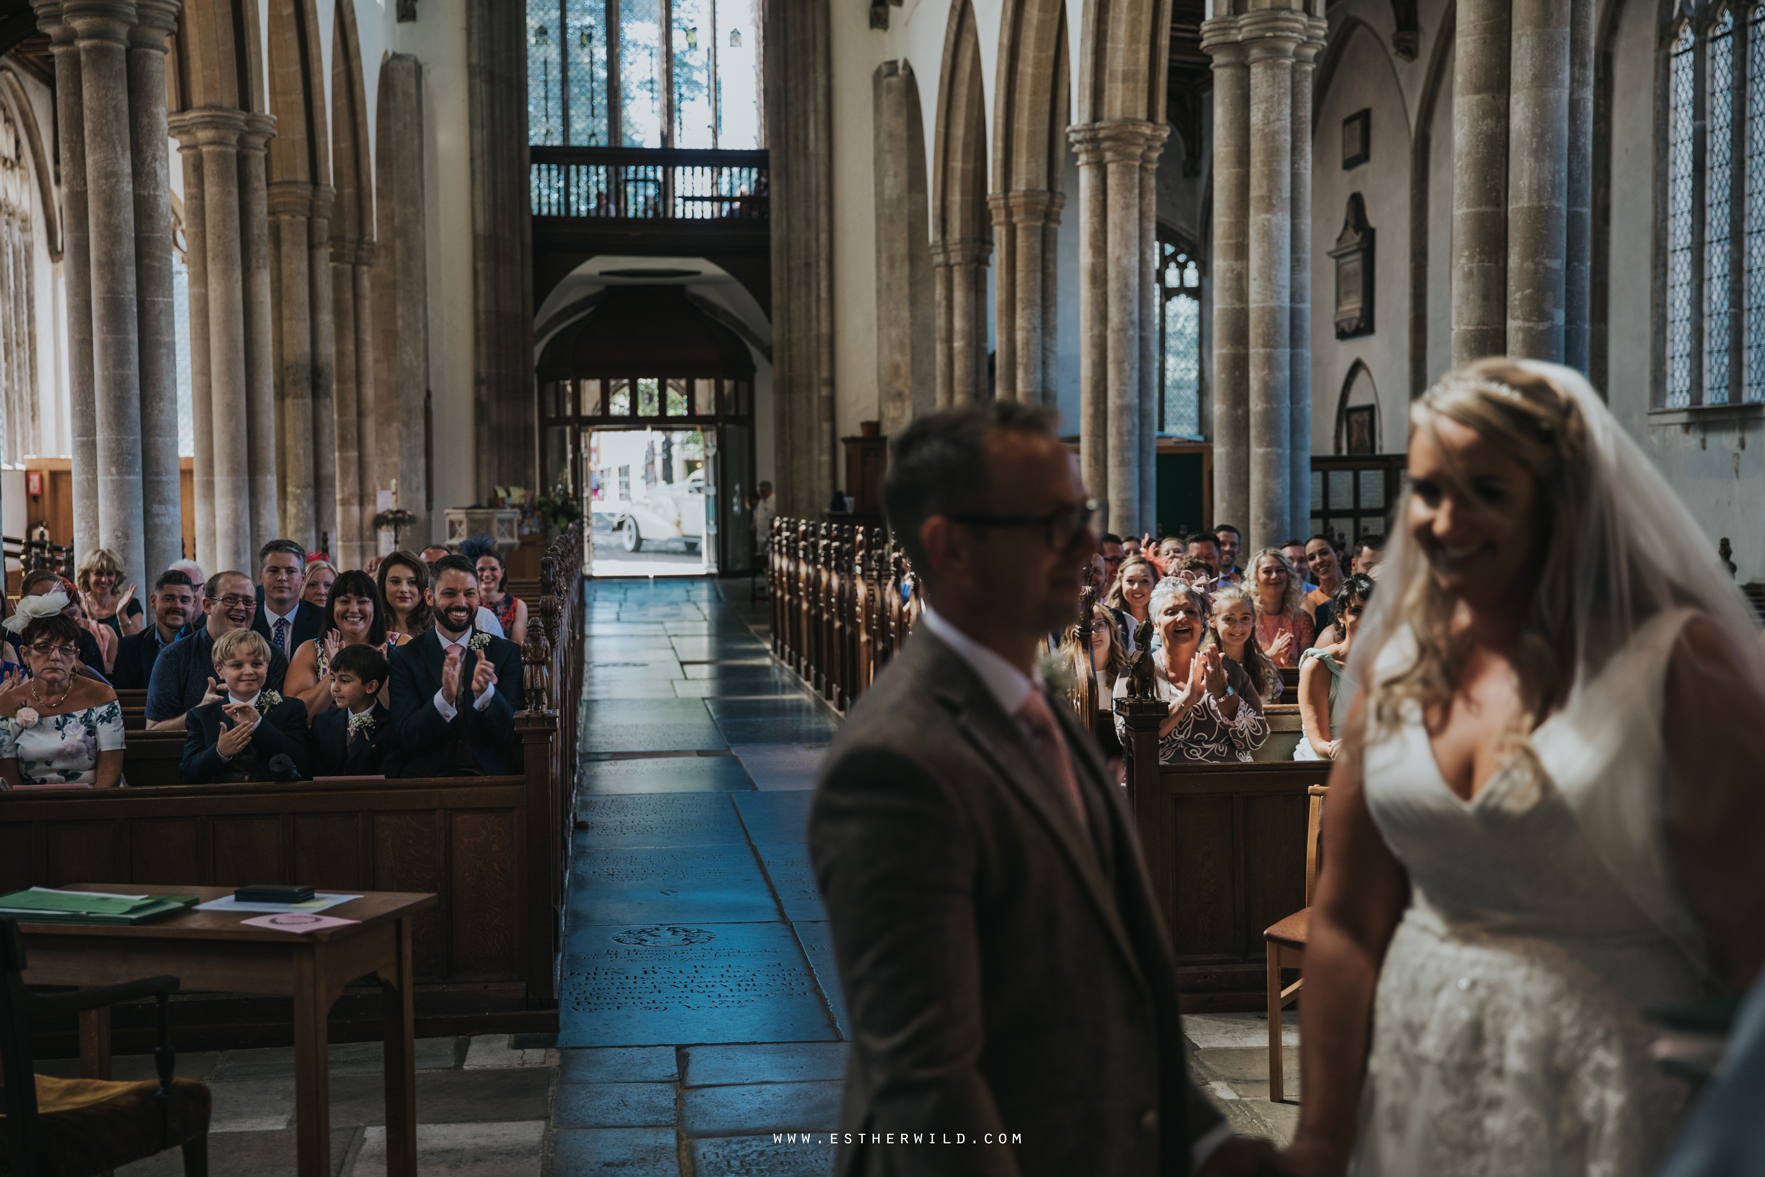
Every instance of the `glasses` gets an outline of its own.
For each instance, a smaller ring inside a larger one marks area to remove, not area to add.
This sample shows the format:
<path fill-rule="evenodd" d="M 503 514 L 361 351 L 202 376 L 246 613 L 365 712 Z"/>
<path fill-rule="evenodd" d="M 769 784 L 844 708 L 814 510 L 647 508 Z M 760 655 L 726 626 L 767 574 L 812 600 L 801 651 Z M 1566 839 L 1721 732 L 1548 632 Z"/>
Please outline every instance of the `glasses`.
<path fill-rule="evenodd" d="M 241 608 L 249 605 L 255 607 L 256 601 L 255 596 L 235 595 L 228 595 L 217 598 L 206 598 L 228 608 Z"/>
<path fill-rule="evenodd" d="M 1064 551 L 1071 547 L 1076 539 L 1085 531 L 1100 505 L 1097 501 L 1091 500 L 1079 505 L 1067 505 L 1041 516 L 1013 515 L 963 514 L 949 516 L 953 521 L 976 528 L 999 527 L 1028 527 L 1041 529 L 1044 541 L 1051 550 Z"/>
<path fill-rule="evenodd" d="M 77 659 L 79 655 L 78 646 L 49 643 L 36 643 L 27 647 L 30 651 L 40 657 L 54 657 L 70 659 Z"/>

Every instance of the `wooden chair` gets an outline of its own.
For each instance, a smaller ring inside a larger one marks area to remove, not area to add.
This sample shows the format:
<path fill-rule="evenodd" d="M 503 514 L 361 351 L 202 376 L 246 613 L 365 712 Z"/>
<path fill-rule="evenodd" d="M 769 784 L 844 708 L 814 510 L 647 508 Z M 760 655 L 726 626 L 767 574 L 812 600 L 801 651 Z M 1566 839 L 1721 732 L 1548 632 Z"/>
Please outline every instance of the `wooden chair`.
<path fill-rule="evenodd" d="M 1267 962 L 1267 1000 L 1269 1031 L 1269 1100 L 1282 1103 L 1284 1097 L 1282 1046 L 1282 1009 L 1296 999 L 1303 985 L 1303 976 L 1287 987 L 1282 986 L 1282 969 L 1302 968 L 1310 913 L 1321 856 L 1321 819 L 1327 786 L 1313 785 L 1308 787 L 1309 802 L 1307 827 L 1305 888 L 1306 908 L 1283 919 L 1265 930 L 1264 937 Z"/>
<path fill-rule="evenodd" d="M 177 977 L 162 976 L 91 989 L 45 995 L 33 994 L 20 979 L 27 960 L 16 920 L 0 920 L 0 968 L 5 974 L 0 990 L 0 1061 L 4 1082 L 4 1151 L 0 1158 L 9 1177 L 92 1177 L 180 1144 L 186 1177 L 207 1177 L 207 1135 L 211 1109 L 210 1089 L 198 1081 L 173 1078 L 174 1058 L 169 1041 L 168 995 L 180 988 Z M 158 1001 L 159 1044 L 154 1053 L 159 1081 L 117 1082 L 93 1079 L 61 1079 L 32 1073 L 30 1018 L 92 1011 L 151 995 Z"/>

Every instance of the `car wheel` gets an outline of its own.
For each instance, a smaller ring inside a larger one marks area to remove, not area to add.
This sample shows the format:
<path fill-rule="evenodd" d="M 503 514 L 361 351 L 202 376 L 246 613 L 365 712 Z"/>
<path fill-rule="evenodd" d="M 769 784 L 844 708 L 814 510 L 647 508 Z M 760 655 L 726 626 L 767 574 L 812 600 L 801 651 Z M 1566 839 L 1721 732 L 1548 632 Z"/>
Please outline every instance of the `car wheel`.
<path fill-rule="evenodd" d="M 636 519 L 627 518 L 623 523 L 622 546 L 626 552 L 638 552 L 642 546 L 642 539 Z"/>

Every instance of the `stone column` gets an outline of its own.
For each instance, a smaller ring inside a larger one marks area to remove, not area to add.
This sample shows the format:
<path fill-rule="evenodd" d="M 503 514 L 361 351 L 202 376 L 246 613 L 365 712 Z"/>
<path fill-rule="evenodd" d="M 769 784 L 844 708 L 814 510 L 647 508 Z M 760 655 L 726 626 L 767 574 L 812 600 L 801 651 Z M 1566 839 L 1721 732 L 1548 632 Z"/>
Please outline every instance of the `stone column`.
<path fill-rule="evenodd" d="M 1567 0 L 1570 4 L 1570 52 L 1564 314 L 1564 363 L 1586 374 L 1590 363 L 1591 270 L 1592 242 L 1591 230 L 1593 155 L 1592 142 L 1594 73 L 1594 0 Z M 1751 85 L 1765 84 L 1765 80 L 1752 80 Z"/>
<path fill-rule="evenodd" d="M 990 196 L 989 203 L 993 210 L 1000 263 L 996 277 L 995 346 L 996 397 L 1034 402 L 1053 400 L 1053 379 L 1044 361 L 1048 350 L 1046 335 L 1048 315 L 1055 304 L 1054 287 L 1046 283 L 1049 268 L 1047 250 L 1051 224 L 1057 224 L 1061 195 L 1047 190 L 1019 190 Z"/>
<path fill-rule="evenodd" d="M 1059 232 L 1060 214 L 1066 203 L 1065 193 L 1053 190 L 1050 194 L 1048 213 L 1041 227 L 1042 238 L 1041 253 L 1043 268 L 1041 286 L 1043 291 L 1041 336 L 1042 346 L 1041 367 L 1045 402 L 1058 405 L 1059 373 L 1058 357 L 1059 351 L 1058 308 L 1059 304 Z M 1077 428 L 1078 422 L 1067 422 L 1068 427 Z"/>
<path fill-rule="evenodd" d="M 952 311 L 954 294 L 954 265 L 949 248 L 942 241 L 932 245 L 933 286 L 936 309 L 934 320 L 934 340 L 936 407 L 941 410 L 955 404 L 955 368 L 953 356 L 954 336 Z"/>
<path fill-rule="evenodd" d="M 215 538 L 212 567 L 203 565 L 205 573 L 231 569 L 251 572 L 253 559 L 250 529 L 250 468 L 243 258 L 239 180 L 239 143 L 246 126 L 246 115 L 234 109 L 203 109 L 186 113 L 182 124 L 194 132 L 201 151 L 207 255 L 206 273 L 212 414 L 214 509 Z"/>
<path fill-rule="evenodd" d="M 277 301 L 280 335 L 278 402 L 280 410 L 277 423 L 282 494 L 278 533 L 311 548 L 317 540 L 314 444 L 314 375 L 311 262 L 309 219 L 312 207 L 312 187 L 301 182 L 285 181 L 268 185 L 268 209 L 275 222 L 279 297 Z"/>
<path fill-rule="evenodd" d="M 994 234 L 994 254 L 998 263 L 994 276 L 993 345 L 994 398 L 1001 400 L 1018 400 L 1018 395 L 1017 328 L 1016 308 L 1019 300 L 1017 258 L 1017 238 L 1013 231 L 1007 194 L 992 194 L 987 197 Z"/>
<path fill-rule="evenodd" d="M 191 116 L 181 113 L 169 119 L 169 132 L 178 139 L 183 173 L 183 203 L 187 269 L 193 448 L 193 481 L 196 550 L 194 558 L 206 573 L 220 569 L 215 562 L 214 459 L 212 415 L 205 184 L 201 152 Z"/>
<path fill-rule="evenodd" d="M 333 309 L 334 284 L 331 272 L 330 215 L 335 191 L 327 184 L 314 189 L 309 235 L 312 318 L 312 409 L 311 434 L 313 441 L 314 533 L 305 545 L 310 552 L 321 542 L 334 541 L 338 533 L 337 472 L 335 382 L 336 328 Z"/>
<path fill-rule="evenodd" d="M 357 554 L 361 546 L 360 507 L 363 491 L 359 476 L 360 454 L 358 364 L 356 353 L 355 241 L 333 240 L 330 244 L 330 260 L 327 269 L 333 292 L 332 307 L 334 330 L 333 416 L 330 429 L 335 466 L 331 477 L 335 487 L 334 508 L 338 530 L 332 534 L 330 552 L 335 559 L 351 561 L 338 567 L 361 567 L 361 559 Z"/>
<path fill-rule="evenodd" d="M 1306 33 L 1304 17 L 1285 10 L 1261 10 L 1239 18 L 1241 37 L 1248 53 L 1250 79 L 1249 228 L 1248 248 L 1250 463 L 1249 533 L 1251 550 L 1280 542 L 1291 522 L 1291 318 L 1292 228 L 1293 64 L 1295 49 Z"/>
<path fill-rule="evenodd" d="M 380 85 L 385 105 L 376 142 L 376 235 L 381 253 L 373 271 L 373 300 L 379 311 L 373 322 L 378 335 L 373 353 L 377 368 L 375 392 L 376 433 L 371 502 L 397 478 L 400 505 L 422 516 L 427 493 L 422 410 L 428 379 L 428 337 L 423 140 L 422 66 L 413 55 L 395 54 L 385 60 Z M 377 551 L 378 538 L 369 536 Z"/>
<path fill-rule="evenodd" d="M 1213 76 L 1213 177 L 1211 265 L 1212 309 L 1214 516 L 1213 522 L 1250 527 L 1248 306 L 1250 110 L 1248 59 L 1234 18 L 1223 17 L 1207 20 L 1202 27 L 1202 48 L 1211 55 Z M 1255 552 L 1247 536 L 1246 555 Z"/>
<path fill-rule="evenodd" d="M 1451 276 L 1452 300 L 1452 361 L 1455 365 L 1507 351 L 1507 233 L 1510 37 L 1510 0 L 1461 0 L 1457 8 L 1453 88 L 1453 204 Z"/>
<path fill-rule="evenodd" d="M 82 68 L 73 28 L 63 17 L 61 0 L 33 0 L 41 30 L 50 36 L 55 65 L 58 136 L 63 209 L 63 268 L 66 304 L 73 538 L 76 558 L 100 546 L 94 355 L 92 328 L 92 290 Z"/>
<path fill-rule="evenodd" d="M 359 243 L 350 276 L 354 287 L 356 392 L 357 398 L 358 458 L 352 479 L 358 484 L 355 496 L 358 506 L 356 526 L 358 553 L 351 567 L 361 567 L 376 553 L 375 534 L 371 521 L 376 513 L 377 491 L 378 418 L 376 377 L 377 371 L 374 344 L 373 287 L 374 241 Z"/>
<path fill-rule="evenodd" d="M 1080 234 L 1079 265 L 1079 304 L 1080 466 L 1087 490 L 1094 498 L 1107 499 L 1109 480 L 1109 404 L 1105 371 L 1107 351 L 1105 335 L 1108 307 L 1105 291 L 1107 279 L 1107 181 L 1100 133 L 1089 124 L 1069 127 L 1068 136 L 1079 166 L 1078 230 Z M 1120 530 L 1120 511 L 1110 515 L 1107 500 L 1104 517 L 1098 524 L 1100 530 Z"/>
<path fill-rule="evenodd" d="M 245 400 L 250 471 L 250 527 L 252 552 L 279 533 L 278 467 L 272 257 L 269 234 L 266 176 L 267 144 L 275 131 L 275 116 L 263 113 L 247 113 L 240 141 L 240 170 L 245 326 L 247 343 Z"/>
<path fill-rule="evenodd" d="M 1512 11 L 1511 85 L 1508 138 L 1507 351 L 1515 355 L 1558 362 L 1563 359 L 1569 109 L 1571 4 L 1563 0 L 1514 0 Z"/>
<path fill-rule="evenodd" d="M 949 364 L 951 372 L 950 399 L 951 404 L 967 404 L 983 397 L 986 387 L 986 339 L 985 316 L 986 268 L 991 246 L 984 242 L 960 239 L 944 246 L 945 266 L 948 273 L 948 300 Z"/>
<path fill-rule="evenodd" d="M 1153 125 L 1147 130 L 1139 180 L 1139 319 L 1140 333 L 1139 390 L 1140 424 L 1138 457 L 1141 473 L 1138 512 L 1144 529 L 1157 530 L 1163 521 L 1177 527 L 1182 520 L 1161 521 L 1158 517 L 1157 488 L 1157 439 L 1162 387 L 1162 366 L 1160 358 L 1161 325 L 1157 279 L 1159 260 L 1156 231 L 1156 180 L 1157 162 L 1169 133 L 1167 126 Z M 1204 520 L 1190 520 L 1198 525 Z"/>
<path fill-rule="evenodd" d="M 119 557 L 132 580 L 145 580 L 142 497 L 141 378 L 128 57 L 129 32 L 135 17 L 134 0 L 67 0 L 63 15 L 74 30 L 81 63 L 91 275 L 99 542 Z"/>
<path fill-rule="evenodd" d="M 1101 135 L 1106 197 L 1107 272 L 1104 290 L 1107 307 L 1105 372 L 1108 419 L 1107 494 L 1111 529 L 1136 532 L 1154 527 L 1157 520 L 1142 518 L 1141 480 L 1151 475 L 1141 467 L 1140 435 L 1143 431 L 1141 408 L 1141 279 L 1144 266 L 1141 215 L 1141 170 L 1150 124 L 1134 120 L 1115 120 L 1097 125 Z"/>
<path fill-rule="evenodd" d="M 173 294 L 173 253 L 166 96 L 166 36 L 175 31 L 179 0 L 137 0 L 138 21 L 131 33 L 128 60 L 139 338 L 141 450 L 140 501 L 142 505 L 144 563 L 137 600 L 151 591 L 151 581 L 183 555 L 175 310 Z"/>
<path fill-rule="evenodd" d="M 1312 453 L 1314 449 L 1310 335 L 1311 321 L 1312 134 L 1313 84 L 1316 57 L 1323 47 L 1328 22 L 1322 18 L 1308 17 L 1306 38 L 1295 47 L 1292 91 L 1292 179 L 1290 329 L 1290 519 L 1285 536 L 1275 538 L 1272 542 L 1291 537 L 1306 538 L 1312 533 L 1310 493 Z"/>

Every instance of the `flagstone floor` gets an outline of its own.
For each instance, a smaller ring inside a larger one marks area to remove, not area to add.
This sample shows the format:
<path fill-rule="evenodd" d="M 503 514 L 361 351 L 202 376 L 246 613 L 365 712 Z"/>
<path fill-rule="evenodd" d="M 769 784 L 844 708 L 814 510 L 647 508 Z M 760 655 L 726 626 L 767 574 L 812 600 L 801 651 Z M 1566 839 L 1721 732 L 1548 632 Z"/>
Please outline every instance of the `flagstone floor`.
<path fill-rule="evenodd" d="M 817 767 L 837 721 L 767 654 L 765 606 L 751 606 L 747 581 L 598 579 L 588 587 L 582 756 L 558 1035 L 422 1040 L 418 1052 L 419 1168 L 451 1177 L 543 1177 L 610 1173 L 663 1177 L 830 1174 L 834 1157 L 824 1134 L 837 1125 L 848 1029 L 826 924 L 807 856 L 804 821 Z M 271 1050 L 184 1056 L 177 1072 L 209 1082 L 215 1098 L 214 1173 L 292 1174 L 292 1052 Z M 1267 1102 L 1266 1021 L 1256 1014 L 1207 1014 L 1185 1018 L 1194 1074 L 1242 1133 L 1286 1139 L 1296 1120 L 1297 1104 Z M 334 1173 L 358 1177 L 385 1171 L 377 1044 L 333 1048 Z M 181 1173 L 175 1152 L 118 1171 L 131 1177 Z M 1298 1090 L 1296 1025 L 1284 1026 L 1289 1101 Z M 118 1059 L 117 1077 L 152 1076 L 150 1059 Z M 808 1145 L 781 1139 L 786 1133 L 810 1134 Z"/>

